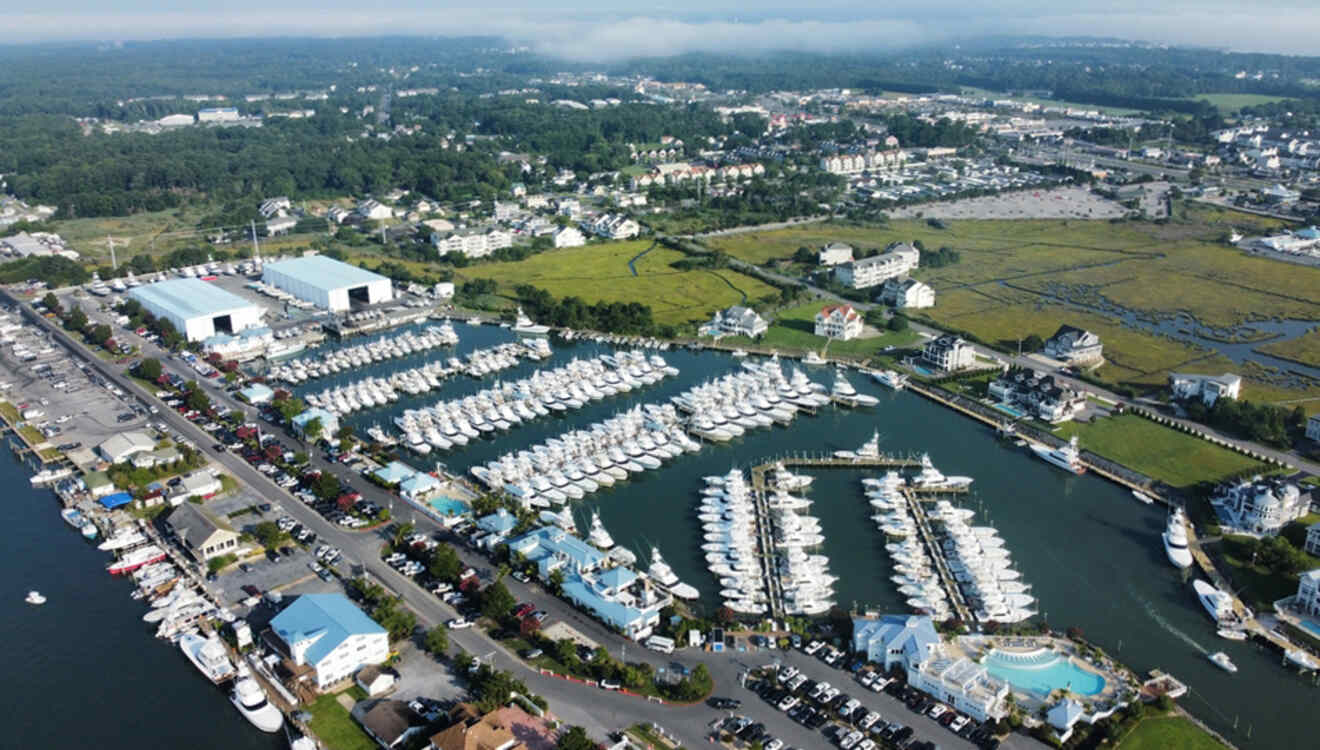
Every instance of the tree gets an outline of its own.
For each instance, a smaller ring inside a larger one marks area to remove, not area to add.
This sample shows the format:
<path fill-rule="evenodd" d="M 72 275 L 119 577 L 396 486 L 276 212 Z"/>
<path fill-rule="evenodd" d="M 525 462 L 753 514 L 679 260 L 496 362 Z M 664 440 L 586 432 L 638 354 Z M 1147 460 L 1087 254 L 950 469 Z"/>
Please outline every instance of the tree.
<path fill-rule="evenodd" d="M 447 544 L 440 544 L 433 551 L 429 569 L 431 576 L 437 579 L 451 583 L 456 582 L 463 569 L 462 563 L 453 547 Z"/>
<path fill-rule="evenodd" d="M 205 412 L 210 410 L 211 406 L 211 402 L 209 398 L 196 381 L 189 381 L 184 385 L 187 392 L 186 403 L 189 408 L 201 412 Z"/>
<path fill-rule="evenodd" d="M 902 332 L 907 330 L 909 326 L 909 322 L 907 316 L 900 312 L 896 312 L 890 319 L 887 324 L 888 330 L 895 332 Z"/>
<path fill-rule="evenodd" d="M 147 358 L 140 361 L 138 365 L 137 370 L 139 376 L 150 381 L 155 382 L 161 375 L 163 371 L 161 364 L 157 359 L 151 358 Z"/>
<path fill-rule="evenodd" d="M 64 326 L 66 330 L 75 331 L 81 331 L 87 326 L 88 320 L 85 314 L 80 308 L 74 307 L 64 319 Z"/>
<path fill-rule="evenodd" d="M 1022 350 L 1028 352 L 1037 352 L 1044 348 L 1044 341 L 1038 334 L 1030 334 L 1022 340 Z"/>
<path fill-rule="evenodd" d="M 443 657 L 449 646 L 449 638 L 447 629 L 445 625 L 440 624 L 428 631 L 425 637 L 425 649 L 434 656 L 438 658 Z"/>
<path fill-rule="evenodd" d="M 287 532 L 281 530 L 275 522 L 269 521 L 264 521 L 254 526 L 251 533 L 254 538 L 266 549 L 273 549 L 288 538 Z"/>
<path fill-rule="evenodd" d="M 578 726 L 574 726 L 569 728 L 567 732 L 561 732 L 558 742 L 556 744 L 556 750 L 595 750 L 597 747 L 596 743 L 591 740 L 583 728 Z"/>
<path fill-rule="evenodd" d="M 552 593 L 558 595 L 562 590 L 565 579 L 565 575 L 562 569 L 557 568 L 550 573 L 549 582 Z"/>
<path fill-rule="evenodd" d="M 323 432 L 324 426 L 320 417 L 316 417 L 304 423 L 302 430 L 304 438 L 309 442 L 315 443 L 319 439 Z"/>
<path fill-rule="evenodd" d="M 393 538 L 393 545 L 396 549 L 404 545 L 407 538 L 414 532 L 415 526 L 411 523 L 404 523 L 396 526 Z"/>
<path fill-rule="evenodd" d="M 55 296 L 53 292 L 47 292 L 42 299 L 42 303 L 48 311 L 52 312 L 58 315 L 62 309 L 57 297 Z"/>
<path fill-rule="evenodd" d="M 498 581 L 486 587 L 481 596 L 482 614 L 491 619 L 498 620 L 509 614 L 516 604 L 516 600 L 502 582 Z"/>
<path fill-rule="evenodd" d="M 306 404 L 299 398 L 293 396 L 287 398 L 273 400 L 272 405 L 281 416 L 287 421 L 291 419 L 306 410 Z"/>

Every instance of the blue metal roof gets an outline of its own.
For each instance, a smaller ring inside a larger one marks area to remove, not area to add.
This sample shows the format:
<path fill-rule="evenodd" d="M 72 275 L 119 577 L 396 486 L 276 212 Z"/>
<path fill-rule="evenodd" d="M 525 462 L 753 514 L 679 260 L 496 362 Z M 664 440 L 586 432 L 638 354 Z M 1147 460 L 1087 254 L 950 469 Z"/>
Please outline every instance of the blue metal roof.
<path fill-rule="evenodd" d="M 534 530 L 510 543 L 510 547 L 534 561 L 545 557 L 558 555 L 568 559 L 573 569 L 598 567 L 605 559 L 605 554 L 582 540 L 555 527 L 543 527 Z"/>
<path fill-rule="evenodd" d="M 256 404 L 271 400 L 274 394 L 273 389 L 261 383 L 254 383 L 239 390 L 239 394 L 245 398 L 250 403 Z"/>
<path fill-rule="evenodd" d="M 355 287 L 377 281 L 386 280 L 385 276 L 321 255 L 312 255 L 265 264 L 264 269 L 290 276 L 321 289 L 334 289 L 342 287 Z"/>
<path fill-rule="evenodd" d="M 399 486 L 400 492 L 410 495 L 439 487 L 441 482 L 427 473 L 416 472 L 401 481 Z"/>
<path fill-rule="evenodd" d="M 182 278 L 162 281 L 137 287 L 128 292 L 129 296 L 146 305 L 151 305 L 184 319 L 223 314 L 241 308 L 256 306 L 252 303 L 214 284 L 194 278 Z"/>
<path fill-rule="evenodd" d="M 388 464 L 375 470 L 373 473 L 376 477 L 387 483 L 396 484 L 401 482 L 413 476 L 417 472 L 409 466 L 399 461 L 393 461 Z"/>
<path fill-rule="evenodd" d="M 478 527 L 485 531 L 493 533 L 506 533 L 512 530 L 517 524 L 517 518 L 506 509 L 500 507 L 496 512 L 483 517 L 477 520 Z"/>
<path fill-rule="evenodd" d="M 127 492 L 118 492 L 100 498 L 99 501 L 106 509 L 112 509 L 120 507 L 131 502 L 132 498 L 131 494 Z"/>
<path fill-rule="evenodd" d="M 865 652 L 875 661 L 889 661 L 885 655 L 899 652 L 906 658 L 920 660 L 924 658 L 930 647 L 941 642 L 930 616 L 918 615 L 887 615 L 878 619 L 854 618 L 854 650 Z"/>
<path fill-rule="evenodd" d="M 635 622 L 646 617 L 646 611 L 624 605 L 604 598 L 576 575 L 569 575 L 565 580 L 562 587 L 564 593 L 567 597 L 593 613 L 607 623 L 623 629 Z"/>
<path fill-rule="evenodd" d="M 296 426 L 300 428 L 315 419 L 320 419 L 323 428 L 328 428 L 332 425 L 338 425 L 338 418 L 332 413 L 324 409 L 317 407 L 313 407 L 305 410 L 292 418 L 292 423 Z"/>
<path fill-rule="evenodd" d="M 380 633 L 387 632 L 345 597 L 339 594 L 303 594 L 270 621 L 271 628 L 287 645 L 314 638 L 315 642 L 304 654 L 304 663 L 315 666 L 345 640 L 354 635 Z"/>
<path fill-rule="evenodd" d="M 637 579 L 637 574 L 631 570 L 623 567 L 615 567 L 600 574 L 599 579 L 602 585 L 609 589 L 618 589 L 627 586 Z"/>

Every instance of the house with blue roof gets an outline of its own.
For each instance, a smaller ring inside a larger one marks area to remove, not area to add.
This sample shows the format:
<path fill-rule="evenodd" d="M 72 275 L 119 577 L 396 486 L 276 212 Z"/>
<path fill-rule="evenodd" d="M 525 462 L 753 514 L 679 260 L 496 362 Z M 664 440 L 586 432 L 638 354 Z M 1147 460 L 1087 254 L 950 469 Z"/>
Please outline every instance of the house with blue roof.
<path fill-rule="evenodd" d="M 867 660 L 883 666 L 886 672 L 895 664 L 908 668 L 922 661 L 933 651 L 940 647 L 941 641 L 931 618 L 924 615 L 886 615 L 879 618 L 854 618 L 853 650 L 867 654 Z"/>
<path fill-rule="evenodd" d="M 339 430 L 339 422 L 336 415 L 324 409 L 316 407 L 306 409 L 291 419 L 293 429 L 298 435 L 303 436 L 306 425 L 313 421 L 319 419 L 322 428 L 320 436 L 326 438 L 332 437 Z"/>
<path fill-rule="evenodd" d="M 260 383 L 254 383 L 239 390 L 238 395 L 250 404 L 257 405 L 268 403 L 273 400 L 274 392 L 270 387 Z"/>
<path fill-rule="evenodd" d="M 399 461 L 393 461 L 388 464 L 377 469 L 373 472 L 373 476 L 388 486 L 396 486 L 405 480 L 417 473 L 413 468 L 406 464 Z"/>
<path fill-rule="evenodd" d="M 562 587 L 564 596 L 573 603 L 631 639 L 638 640 L 648 637 L 659 623 L 661 610 L 672 603 L 672 598 L 659 592 L 643 582 L 638 588 L 630 589 L 630 585 L 640 580 L 636 574 L 625 568 L 614 568 L 595 575 L 567 574 Z"/>
<path fill-rule="evenodd" d="M 440 490 L 441 484 L 439 480 L 429 474 L 421 472 L 417 472 L 399 482 L 399 490 L 400 496 L 407 500 L 415 502 L 423 502 Z"/>
<path fill-rule="evenodd" d="M 509 542 L 509 549 L 537 566 L 538 578 L 546 581 L 555 570 L 563 569 L 567 573 L 581 574 L 600 570 L 608 557 L 595 547 L 557 527 L 541 527 Z"/>
<path fill-rule="evenodd" d="M 388 632 L 341 594 L 305 594 L 300 596 L 270 621 L 270 636 L 274 646 L 285 654 L 291 666 L 290 671 L 311 682 L 318 691 L 350 678 L 363 666 L 384 663 L 389 655 Z"/>

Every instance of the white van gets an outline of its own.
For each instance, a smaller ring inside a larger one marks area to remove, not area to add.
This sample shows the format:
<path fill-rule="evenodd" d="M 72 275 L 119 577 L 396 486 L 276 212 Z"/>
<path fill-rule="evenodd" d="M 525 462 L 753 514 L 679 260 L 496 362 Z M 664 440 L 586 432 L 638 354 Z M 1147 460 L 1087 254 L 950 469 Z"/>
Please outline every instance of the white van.
<path fill-rule="evenodd" d="M 647 648 L 665 654 L 672 654 L 675 649 L 675 643 L 673 639 L 655 635 L 648 637 L 644 644 Z"/>

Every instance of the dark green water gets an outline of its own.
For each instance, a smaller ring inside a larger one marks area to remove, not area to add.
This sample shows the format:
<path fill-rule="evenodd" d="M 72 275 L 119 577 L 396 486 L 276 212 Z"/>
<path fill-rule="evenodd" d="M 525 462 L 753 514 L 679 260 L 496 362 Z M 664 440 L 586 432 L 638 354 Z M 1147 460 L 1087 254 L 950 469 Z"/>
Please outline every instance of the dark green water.
<path fill-rule="evenodd" d="M 0 620 L 0 641 L 7 644 L 4 688 L 7 720 L 0 748 L 101 748 L 107 750 L 222 748 L 226 750 L 271 750 L 286 746 L 281 736 L 262 734 L 241 717 L 221 690 L 208 683 L 171 643 L 154 639 L 155 626 L 140 622 L 146 607 L 130 598 L 131 585 L 104 572 L 108 558 L 62 521 L 52 492 L 29 489 L 28 472 L 7 449 L 0 458 L 0 483 L 9 488 L 0 504 L 0 523 L 9 533 L 0 553 L 7 576 L 0 590 L 5 615 Z M 36 608 L 22 601 L 28 589 L 39 589 L 49 600 Z"/>
<path fill-rule="evenodd" d="M 1281 667 L 1277 657 L 1252 645 L 1219 639 L 1188 585 L 1166 561 L 1159 537 L 1163 527 L 1164 511 L 1137 503 L 1127 491 L 1096 477 L 1074 477 L 997 440 L 989 429 L 911 394 L 889 392 L 853 376 L 854 385 L 883 399 L 875 409 L 850 411 L 827 408 L 815 417 L 799 418 L 791 427 L 752 431 L 731 443 L 713 445 L 574 504 L 580 526 L 595 508 L 617 542 L 634 550 L 644 562 L 649 545 L 656 544 L 682 579 L 698 587 L 709 601 L 717 588 L 700 555 L 700 526 L 693 512 L 703 476 L 757 464 L 769 456 L 857 447 L 878 428 L 883 451 L 928 453 L 944 473 L 975 476 L 974 492 L 964 502 L 999 529 L 1025 581 L 1032 584 L 1042 616 L 1058 629 L 1072 626 L 1140 672 L 1159 667 L 1187 682 L 1193 692 L 1182 703 L 1241 746 L 1258 748 L 1315 747 L 1314 731 L 1302 717 L 1318 703 L 1317 687 Z M 839 603 L 903 612 L 904 604 L 890 580 L 890 566 L 860 487 L 861 472 L 828 470 L 819 472 L 809 494 L 823 526 Z M 682 372 L 654 387 L 605 401 L 557 419 L 548 418 L 437 458 L 457 472 L 506 452 L 608 416 L 636 402 L 660 402 L 694 384 L 738 367 L 738 360 L 722 355 L 674 350 L 663 355 Z M 472 393 L 494 382 L 459 378 L 436 394 L 350 418 L 360 426 L 382 423 L 406 406 Z M 510 380 L 574 356 L 586 356 L 609 347 L 583 344 L 558 346 L 551 361 L 525 364 L 502 375 Z M 507 329 L 459 326 L 461 352 L 511 338 Z M 1241 668 L 1235 676 L 1226 674 L 1206 660 L 1206 652 L 1225 650 Z M 821 368 L 806 372 L 828 386 L 831 371 Z M 382 367 L 391 370 L 416 364 L 396 361 Z M 312 387 L 320 389 L 336 382 L 327 378 Z"/>

